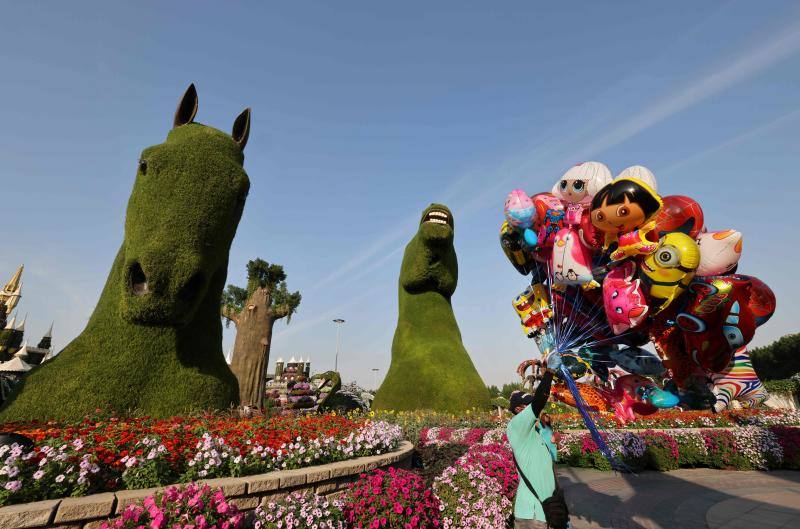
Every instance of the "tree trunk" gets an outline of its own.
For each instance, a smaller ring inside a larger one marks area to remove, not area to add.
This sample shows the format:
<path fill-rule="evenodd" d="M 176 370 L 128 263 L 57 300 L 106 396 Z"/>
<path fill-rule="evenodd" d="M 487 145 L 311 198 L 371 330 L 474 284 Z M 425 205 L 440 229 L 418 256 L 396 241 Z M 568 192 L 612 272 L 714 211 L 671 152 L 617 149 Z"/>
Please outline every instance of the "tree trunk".
<path fill-rule="evenodd" d="M 270 308 L 271 297 L 268 289 L 258 288 L 252 293 L 238 317 L 236 334 L 231 369 L 238 379 L 241 405 L 261 408 L 263 404 L 268 363 L 274 317 Z"/>

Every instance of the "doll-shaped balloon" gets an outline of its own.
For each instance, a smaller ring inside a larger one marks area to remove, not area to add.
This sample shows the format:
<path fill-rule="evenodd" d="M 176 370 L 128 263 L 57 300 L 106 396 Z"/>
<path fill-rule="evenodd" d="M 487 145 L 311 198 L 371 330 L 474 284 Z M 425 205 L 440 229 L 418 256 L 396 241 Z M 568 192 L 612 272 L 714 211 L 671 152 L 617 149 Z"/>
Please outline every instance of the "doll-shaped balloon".
<path fill-rule="evenodd" d="M 564 203 L 565 215 L 565 222 L 570 225 L 579 225 L 584 210 L 590 208 L 592 199 L 597 193 L 601 189 L 612 181 L 612 174 L 606 165 L 599 162 L 591 161 L 577 164 L 566 171 L 559 181 L 553 186 L 552 194 Z"/>
<path fill-rule="evenodd" d="M 591 218 L 592 223 L 604 236 L 603 248 L 607 249 L 613 242 L 619 242 L 619 250 L 613 257 L 618 260 L 635 255 L 645 255 L 656 249 L 646 236 L 654 227 L 654 218 L 662 206 L 662 201 L 659 195 L 642 180 L 631 178 L 620 178 L 601 189 L 592 201 Z M 640 233 L 630 233 L 642 229 Z"/>
<path fill-rule="evenodd" d="M 742 234 L 735 230 L 726 230 L 713 232 L 701 233 L 697 238 L 697 243 L 700 248 L 700 261 L 697 271 L 697 276 L 709 276 L 726 274 L 735 271 L 742 252 Z"/>
<path fill-rule="evenodd" d="M 600 162 L 590 161 L 577 164 L 566 171 L 562 177 L 553 187 L 552 194 L 561 200 L 568 203 L 580 203 L 589 204 L 598 191 L 613 180 L 611 172 L 606 165 Z"/>
<path fill-rule="evenodd" d="M 695 241 L 687 235 L 679 232 L 671 232 L 659 239 L 658 249 L 653 253 L 645 257 L 640 264 L 639 271 L 639 277 L 649 289 L 648 293 L 653 303 L 660 302 L 660 306 L 656 310 L 654 314 L 658 314 L 666 308 L 687 289 L 692 280 L 700 260 L 700 251 Z"/>
<path fill-rule="evenodd" d="M 639 278 L 635 279 L 636 266 L 633 261 L 628 261 L 612 269 L 606 276 L 603 282 L 603 293 L 605 313 L 608 321 L 615 335 L 623 333 L 640 324 L 646 317 L 649 307 L 643 293 Z"/>
<path fill-rule="evenodd" d="M 569 226 L 560 229 L 555 236 L 552 250 L 551 263 L 554 285 L 582 285 L 586 288 L 592 288 L 600 286 L 594 279 L 592 272 L 592 255 L 590 250 L 581 239 L 578 229 Z"/>

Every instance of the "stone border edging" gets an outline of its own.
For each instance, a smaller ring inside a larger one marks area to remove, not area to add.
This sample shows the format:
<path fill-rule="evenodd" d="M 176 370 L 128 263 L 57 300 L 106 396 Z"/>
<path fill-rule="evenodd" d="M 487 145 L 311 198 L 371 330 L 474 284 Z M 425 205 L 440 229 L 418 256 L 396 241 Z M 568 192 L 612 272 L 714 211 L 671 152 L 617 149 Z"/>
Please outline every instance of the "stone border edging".
<path fill-rule="evenodd" d="M 233 501 L 241 511 L 249 511 L 266 502 L 278 500 L 295 491 L 312 492 L 327 496 L 338 495 L 363 472 L 389 466 L 410 467 L 414 444 L 404 440 L 394 452 L 296 469 L 232 478 L 220 478 L 197 481 L 215 488 L 221 488 L 227 499 Z M 0 508 L 0 529 L 56 528 L 61 529 L 98 529 L 107 518 L 123 511 L 127 505 L 138 502 L 157 491 L 166 489 L 169 485 L 163 487 L 107 492 L 80 497 L 71 497 L 11 505 Z"/>

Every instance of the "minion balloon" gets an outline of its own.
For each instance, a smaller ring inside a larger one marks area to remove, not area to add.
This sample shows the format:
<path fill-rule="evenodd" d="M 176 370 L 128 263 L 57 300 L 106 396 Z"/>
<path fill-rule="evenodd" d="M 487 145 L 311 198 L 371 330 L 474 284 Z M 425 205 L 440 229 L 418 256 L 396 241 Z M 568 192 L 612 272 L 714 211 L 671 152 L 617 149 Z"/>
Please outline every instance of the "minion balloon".
<path fill-rule="evenodd" d="M 656 314 L 664 309 L 687 288 L 693 277 L 700 261 L 700 251 L 696 242 L 686 234 L 679 232 L 671 232 L 660 238 L 658 247 L 655 252 L 649 255 L 642 261 L 639 271 L 639 276 L 643 283 L 649 286 L 649 294 L 651 298 L 665 300 L 657 310 Z"/>

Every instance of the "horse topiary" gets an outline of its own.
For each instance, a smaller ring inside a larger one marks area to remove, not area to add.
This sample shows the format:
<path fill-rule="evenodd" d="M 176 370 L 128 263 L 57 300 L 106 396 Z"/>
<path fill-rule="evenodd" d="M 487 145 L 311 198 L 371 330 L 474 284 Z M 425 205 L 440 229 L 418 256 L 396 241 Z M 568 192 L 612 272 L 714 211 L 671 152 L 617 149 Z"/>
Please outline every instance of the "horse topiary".
<path fill-rule="evenodd" d="M 220 298 L 226 279 L 230 247 L 248 194 L 249 180 L 243 168 L 243 151 L 250 133 L 250 108 L 242 112 L 234 122 L 232 136 L 194 121 L 198 106 L 195 86 L 189 86 L 175 114 L 173 126 L 165 142 L 142 151 L 125 221 L 124 238 L 96 307 L 84 331 L 51 360 L 30 372 L 0 411 L 0 421 L 58 418 L 77 419 L 100 408 L 126 414 L 142 414 L 161 417 L 197 410 L 222 409 L 238 403 L 238 384 L 223 356 L 221 341 Z"/>
<path fill-rule="evenodd" d="M 399 318 L 392 346 L 392 358 L 388 373 L 373 402 L 373 409 L 409 410 L 426 409 L 457 412 L 472 408 L 487 408 L 489 404 L 488 391 L 463 345 L 461 336 L 451 305 L 451 298 L 456 289 L 458 276 L 458 262 L 453 244 L 454 232 L 453 215 L 447 207 L 440 204 L 432 204 L 423 212 L 418 231 L 406 247 L 401 267 L 399 282 Z"/>

